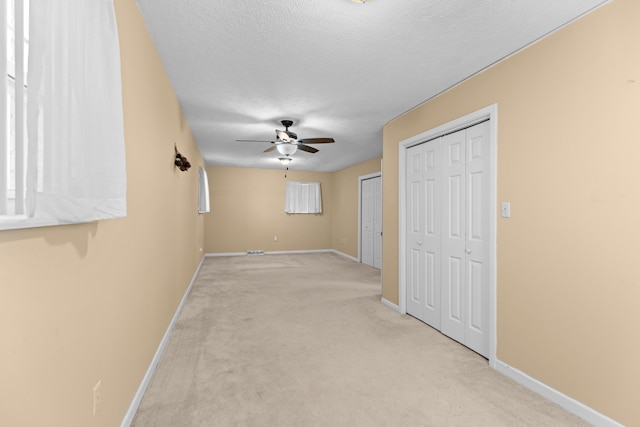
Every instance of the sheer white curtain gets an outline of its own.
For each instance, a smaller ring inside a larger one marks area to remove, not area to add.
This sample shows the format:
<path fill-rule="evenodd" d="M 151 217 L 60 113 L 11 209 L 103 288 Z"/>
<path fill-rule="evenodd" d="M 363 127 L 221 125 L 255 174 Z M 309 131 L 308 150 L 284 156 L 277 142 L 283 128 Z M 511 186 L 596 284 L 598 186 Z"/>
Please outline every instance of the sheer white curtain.
<path fill-rule="evenodd" d="M 49 225 L 91 221 L 126 216 L 126 172 L 119 44 L 113 0 L 30 0 L 30 39 L 27 81 L 27 129 L 28 133 L 26 215 L 23 226 Z"/>
<path fill-rule="evenodd" d="M 210 200 L 209 193 L 208 178 L 207 173 L 204 167 L 200 166 L 199 169 L 199 192 L 198 213 L 206 213 L 210 212 Z"/>
<path fill-rule="evenodd" d="M 289 181 L 286 183 L 285 204 L 284 212 L 291 213 L 322 213 L 321 187 L 319 182 L 303 182 Z"/>

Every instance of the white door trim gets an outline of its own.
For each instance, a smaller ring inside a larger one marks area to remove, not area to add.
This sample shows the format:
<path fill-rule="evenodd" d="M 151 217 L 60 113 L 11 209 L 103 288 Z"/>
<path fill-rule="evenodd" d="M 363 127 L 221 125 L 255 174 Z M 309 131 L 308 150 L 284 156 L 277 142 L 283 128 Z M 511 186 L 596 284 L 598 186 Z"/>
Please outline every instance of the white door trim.
<path fill-rule="evenodd" d="M 406 314 L 406 176 L 406 152 L 408 148 L 445 134 L 470 126 L 486 119 L 490 119 L 490 140 L 491 154 L 489 172 L 489 177 L 491 185 L 489 205 L 490 225 L 489 235 L 490 243 L 489 255 L 490 259 L 489 298 L 490 334 L 489 341 L 489 366 L 496 368 L 496 315 L 497 311 L 496 300 L 496 280 L 497 262 L 496 258 L 497 194 L 497 104 L 493 104 L 457 119 L 399 142 L 398 193 L 399 204 L 398 231 L 399 241 L 398 288 L 399 310 L 400 314 Z"/>
<path fill-rule="evenodd" d="M 361 176 L 358 177 L 358 254 L 357 258 L 359 262 L 362 262 L 362 254 L 361 252 L 362 248 L 361 243 L 362 235 L 361 237 L 362 221 L 362 185 L 364 180 L 380 177 L 382 177 L 382 172 L 375 172 L 370 174 Z"/>

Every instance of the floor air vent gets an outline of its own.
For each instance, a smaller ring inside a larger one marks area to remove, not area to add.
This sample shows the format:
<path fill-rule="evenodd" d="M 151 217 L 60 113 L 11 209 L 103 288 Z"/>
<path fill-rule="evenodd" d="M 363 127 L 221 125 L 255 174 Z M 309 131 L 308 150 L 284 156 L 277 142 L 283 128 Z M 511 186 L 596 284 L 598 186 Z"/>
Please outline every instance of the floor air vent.
<path fill-rule="evenodd" d="M 249 250 L 251 251 L 247 251 L 247 255 L 264 255 L 264 250 Z"/>

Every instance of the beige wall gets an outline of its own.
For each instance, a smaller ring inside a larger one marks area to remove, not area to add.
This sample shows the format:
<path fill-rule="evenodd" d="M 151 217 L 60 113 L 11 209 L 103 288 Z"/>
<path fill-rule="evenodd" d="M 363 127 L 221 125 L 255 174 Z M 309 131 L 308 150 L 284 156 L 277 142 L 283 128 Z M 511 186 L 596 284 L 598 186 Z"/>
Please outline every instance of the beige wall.
<path fill-rule="evenodd" d="M 333 204 L 332 185 L 332 173 L 289 171 L 285 180 L 285 170 L 275 169 L 261 169 L 208 166 L 207 171 L 209 180 L 211 204 L 211 212 L 205 216 L 206 249 L 206 253 L 226 253 L 245 252 L 249 250 L 279 251 L 331 249 L 332 245 L 331 238 Z M 285 184 L 287 180 L 296 181 L 321 182 L 323 214 L 290 215 L 284 212 Z M 274 236 L 278 236 L 278 242 L 274 241 Z"/>
<path fill-rule="evenodd" d="M 0 232 L 0 338 L 0 426 L 45 426 L 60 427 L 115 426 L 120 424 L 166 329 L 201 259 L 203 242 L 203 217 L 197 215 L 197 165 L 203 163 L 134 0 L 115 0 L 121 46 L 128 185 L 128 218 L 85 224 Z M 181 173 L 172 165 L 174 141 L 195 166 L 188 173 Z M 92 417 L 92 388 L 100 379 L 102 383 L 102 405 L 96 417 Z"/>
<path fill-rule="evenodd" d="M 344 169 L 334 173 L 333 204 L 334 209 L 332 235 L 332 248 L 338 251 L 356 258 L 358 257 L 358 208 L 359 182 L 358 177 L 381 171 L 381 158 L 379 157 Z"/>
<path fill-rule="evenodd" d="M 640 255 L 640 167 L 640 55 L 638 51 L 640 3 L 635 0 L 616 0 L 384 126 L 384 239 L 383 296 L 391 301 L 398 302 L 398 198 L 398 142 L 491 104 L 498 104 L 498 201 L 512 202 L 512 218 L 497 220 L 497 357 L 561 392 L 626 425 L 640 425 L 640 347 L 639 332 L 640 272 L 636 266 Z"/>
<path fill-rule="evenodd" d="M 358 177 L 380 171 L 381 159 L 376 158 L 332 173 L 297 171 L 286 171 L 279 169 L 262 169 L 207 166 L 211 200 L 211 212 L 205 218 L 205 253 L 235 253 L 253 250 L 263 250 L 267 252 L 282 251 L 335 249 L 353 257 L 358 256 Z M 323 213 L 318 215 L 291 215 L 284 212 L 285 184 L 287 180 L 296 181 L 321 182 Z M 278 241 L 273 240 L 277 235 Z"/>

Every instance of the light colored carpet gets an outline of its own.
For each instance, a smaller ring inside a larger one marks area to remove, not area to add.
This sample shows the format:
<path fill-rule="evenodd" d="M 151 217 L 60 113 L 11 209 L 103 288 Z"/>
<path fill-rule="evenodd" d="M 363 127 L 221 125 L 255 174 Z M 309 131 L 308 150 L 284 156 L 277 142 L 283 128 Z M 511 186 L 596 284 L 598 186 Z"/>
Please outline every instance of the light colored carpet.
<path fill-rule="evenodd" d="M 485 359 L 411 317 L 400 315 L 380 303 L 380 271 L 330 253 L 206 258 L 132 425 L 136 427 L 255 426 L 584 426 L 588 424 L 491 369 Z"/>

